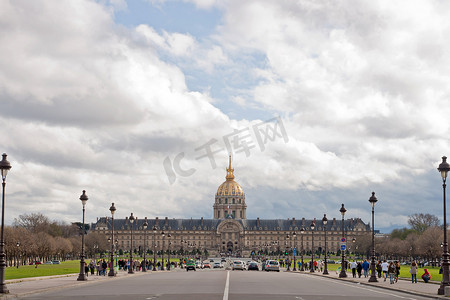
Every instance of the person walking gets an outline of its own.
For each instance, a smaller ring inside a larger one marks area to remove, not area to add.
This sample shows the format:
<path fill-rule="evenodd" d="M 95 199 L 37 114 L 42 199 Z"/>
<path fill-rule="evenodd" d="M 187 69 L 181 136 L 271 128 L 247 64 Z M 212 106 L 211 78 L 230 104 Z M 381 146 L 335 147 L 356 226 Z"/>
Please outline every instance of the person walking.
<path fill-rule="evenodd" d="M 95 265 L 93 261 L 91 260 L 89 264 L 89 267 L 91 275 L 94 275 L 95 267 Z"/>
<path fill-rule="evenodd" d="M 390 279 L 390 284 L 394 284 L 395 283 L 395 279 L 396 269 L 394 262 L 391 261 L 389 264 L 388 270 L 388 274 Z"/>
<path fill-rule="evenodd" d="M 364 277 L 367 278 L 369 273 L 369 269 L 370 265 L 367 260 L 364 260 L 363 265 L 362 263 L 362 267 L 364 272 Z"/>
<path fill-rule="evenodd" d="M 362 266 L 361 262 L 358 262 L 357 264 L 357 268 L 358 278 L 361 278 L 362 272 Z"/>
<path fill-rule="evenodd" d="M 376 266 L 376 270 L 378 274 L 378 278 L 381 278 L 382 274 L 382 270 L 381 261 L 378 261 L 377 265 Z"/>
<path fill-rule="evenodd" d="M 385 282 L 386 280 L 388 275 L 388 271 L 389 265 L 385 259 L 381 265 L 384 279 Z"/>
<path fill-rule="evenodd" d="M 417 283 L 417 275 L 418 267 L 416 262 L 414 261 L 412 261 L 410 269 L 411 279 L 412 277 L 412 283 Z"/>
<path fill-rule="evenodd" d="M 398 282 L 398 278 L 400 273 L 400 265 L 398 261 L 396 261 L 395 264 L 395 282 Z"/>
<path fill-rule="evenodd" d="M 352 271 L 352 274 L 353 278 L 356 278 L 356 273 L 357 263 L 354 261 L 350 263 L 350 267 Z"/>

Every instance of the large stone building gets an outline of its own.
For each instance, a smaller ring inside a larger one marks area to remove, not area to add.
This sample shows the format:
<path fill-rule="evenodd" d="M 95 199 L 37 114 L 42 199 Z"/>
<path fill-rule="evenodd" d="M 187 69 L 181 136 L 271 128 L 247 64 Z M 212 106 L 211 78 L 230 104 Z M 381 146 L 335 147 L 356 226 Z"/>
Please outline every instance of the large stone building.
<path fill-rule="evenodd" d="M 168 218 L 140 219 L 133 223 L 133 245 L 131 246 L 130 224 L 127 219 L 114 219 L 114 228 L 118 249 L 126 250 L 135 249 L 140 250 L 144 249 L 144 235 L 147 239 L 146 249 L 167 250 L 190 250 L 197 249 L 203 252 L 207 250 L 212 256 L 221 253 L 229 253 L 246 256 L 263 251 L 271 252 L 276 251 L 291 251 L 295 246 L 299 254 L 302 248 L 307 251 L 313 246 L 315 250 L 324 250 L 324 226 L 321 215 L 313 219 L 298 218 L 278 219 L 247 219 L 245 197 L 242 187 L 235 181 L 234 170 L 231 165 L 231 158 L 227 169 L 226 180 L 218 187 L 213 208 L 214 219 L 172 219 Z M 331 218 L 326 224 L 327 238 L 327 247 L 329 251 L 336 251 L 340 248 L 342 235 L 342 219 Z M 344 224 L 346 236 L 349 240 L 367 234 L 370 230 L 370 226 L 366 224 L 360 219 L 345 219 Z M 99 218 L 93 229 L 110 237 L 111 227 L 110 218 Z M 143 225 L 146 221 L 148 225 L 145 235 Z M 311 224 L 315 224 L 313 231 L 311 228 Z"/>

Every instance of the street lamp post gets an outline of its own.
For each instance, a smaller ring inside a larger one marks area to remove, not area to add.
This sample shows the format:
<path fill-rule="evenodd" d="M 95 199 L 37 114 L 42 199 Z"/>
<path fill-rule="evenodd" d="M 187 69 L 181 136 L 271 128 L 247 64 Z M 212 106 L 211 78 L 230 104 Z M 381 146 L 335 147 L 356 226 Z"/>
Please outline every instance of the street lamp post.
<path fill-rule="evenodd" d="M 287 234 L 286 237 L 286 251 L 288 255 L 287 258 L 287 271 L 290 271 L 290 264 L 291 262 L 289 256 L 289 252 L 288 252 L 290 248 L 288 244 L 288 242 L 290 238 L 289 234 Z"/>
<path fill-rule="evenodd" d="M 9 293 L 5 281 L 6 256 L 4 246 L 5 248 L 4 235 L 4 225 L 5 203 L 5 195 L 6 177 L 8 172 L 11 168 L 10 162 L 6 160 L 7 154 L 3 152 L 3 157 L 0 163 L 0 167 L 2 179 L 2 214 L 1 227 L 0 250 L 0 293 L 5 294 Z"/>
<path fill-rule="evenodd" d="M 294 242 L 294 247 L 296 250 L 293 254 L 294 258 L 294 262 L 293 271 L 297 271 L 296 266 L 296 253 L 297 249 L 296 244 L 296 233 L 295 230 L 292 234 Z"/>
<path fill-rule="evenodd" d="M 161 250 L 162 258 L 161 269 L 162 271 L 165 270 L 164 265 L 164 248 L 165 234 L 163 230 L 161 233 L 162 239 Z"/>
<path fill-rule="evenodd" d="M 111 244 L 110 263 L 110 272 L 109 270 L 108 276 L 115 276 L 114 263 L 114 214 L 116 210 L 116 209 L 113 202 L 111 206 L 109 209 L 111 213 Z"/>
<path fill-rule="evenodd" d="M 306 231 L 304 227 L 302 225 L 301 231 L 300 229 L 301 237 L 301 270 L 299 271 L 303 271 L 305 270 L 304 267 L 303 253 L 304 249 L 303 239 L 305 232 Z"/>
<path fill-rule="evenodd" d="M 347 277 L 345 263 L 345 250 L 340 250 L 342 251 L 341 266 L 341 271 L 339 275 L 339 278 L 345 278 Z M 340 212 L 342 216 L 342 238 L 345 238 L 344 225 L 344 220 L 345 212 L 347 211 L 344 206 L 344 204 L 343 203 L 341 209 L 340 207 Z"/>
<path fill-rule="evenodd" d="M 447 238 L 447 233 L 446 210 L 446 180 L 448 173 L 450 170 L 450 166 L 447 162 L 447 157 L 443 155 L 442 159 L 442 163 L 439 165 L 438 169 L 441 173 L 442 178 L 443 182 L 443 216 L 444 216 L 443 220 L 444 224 L 443 225 L 444 235 L 442 261 L 442 279 L 441 284 L 438 290 L 438 295 L 444 295 L 446 287 L 450 285 L 449 278 L 449 258 Z"/>
<path fill-rule="evenodd" d="M 167 270 L 170 271 L 170 247 L 171 243 L 170 238 L 171 240 L 171 235 L 170 233 L 167 235 L 168 239 L 168 261 Z"/>
<path fill-rule="evenodd" d="M 20 253 L 19 249 L 20 250 L 19 246 L 20 248 L 20 244 L 19 240 L 16 244 L 17 248 L 17 264 L 16 266 L 18 269 L 19 265 L 19 251 Z"/>
<path fill-rule="evenodd" d="M 80 263 L 80 271 L 79 275 L 77 279 L 79 281 L 86 281 L 87 277 L 85 273 L 85 259 L 84 261 L 85 256 L 84 241 L 85 221 L 85 206 L 87 202 L 88 198 L 88 197 L 85 190 L 83 190 L 80 199 L 82 203 L 82 207 L 83 214 L 82 221 L 82 246 L 81 253 L 80 258 L 81 256 Z"/>
<path fill-rule="evenodd" d="M 325 254 L 324 258 L 325 260 L 324 265 L 324 269 L 323 273 L 324 275 L 328 275 L 327 262 L 327 222 L 328 220 L 325 213 L 324 216 L 322 220 L 324 228 L 325 238 L 324 242 L 325 244 Z"/>
<path fill-rule="evenodd" d="M 142 267 L 142 272 L 147 272 L 146 261 L 146 234 L 148 226 L 147 217 L 145 217 L 145 220 L 142 226 L 143 226 L 144 232 L 144 247 Z"/>
<path fill-rule="evenodd" d="M 371 268 L 371 275 L 368 282 L 378 282 L 376 275 L 376 271 L 375 254 L 374 232 L 374 208 L 377 201 L 378 201 L 376 197 L 375 196 L 375 192 L 372 192 L 372 196 L 369 199 L 372 209 L 372 249 Z"/>
<path fill-rule="evenodd" d="M 130 223 L 131 241 L 130 248 L 129 263 L 129 267 L 128 274 L 134 274 L 133 265 L 133 254 L 132 256 L 133 250 L 133 224 L 135 220 L 135 218 L 133 215 L 133 213 L 132 212 L 130 216 L 128 219 Z"/>
<path fill-rule="evenodd" d="M 312 222 L 311 222 L 310 226 L 312 237 L 311 254 L 311 259 L 310 272 L 314 272 L 315 271 L 314 268 L 314 235 L 315 225 L 314 221 Z"/>
<path fill-rule="evenodd" d="M 154 225 L 152 229 L 153 231 L 153 252 L 154 258 L 153 263 L 153 267 L 152 271 L 156 271 L 156 246 L 155 237 L 157 230 L 156 224 L 155 227 Z"/>

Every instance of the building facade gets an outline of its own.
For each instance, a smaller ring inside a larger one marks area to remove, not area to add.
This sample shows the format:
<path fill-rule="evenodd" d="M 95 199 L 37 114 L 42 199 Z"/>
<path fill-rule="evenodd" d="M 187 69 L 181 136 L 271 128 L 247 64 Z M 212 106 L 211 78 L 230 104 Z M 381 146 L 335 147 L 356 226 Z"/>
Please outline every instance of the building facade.
<path fill-rule="evenodd" d="M 301 250 L 310 251 L 314 246 L 314 250 L 324 251 L 325 245 L 325 230 L 327 235 L 327 251 L 337 252 L 340 248 L 342 235 L 342 220 L 330 219 L 325 226 L 321 217 L 317 219 L 294 218 L 282 219 L 246 219 L 246 210 L 245 195 L 241 186 L 235 181 L 234 170 L 231 165 L 231 156 L 230 158 L 225 181 L 218 187 L 213 208 L 214 219 L 171 219 L 167 217 L 151 219 L 137 219 L 133 224 L 133 240 L 131 245 L 130 224 L 127 219 L 114 219 L 114 234 L 118 248 L 127 251 L 131 249 L 141 251 L 145 249 L 183 251 L 197 250 L 201 252 L 208 251 L 212 256 L 224 253 L 249 257 L 252 253 L 286 251 L 296 248 L 299 254 Z M 344 229 L 347 240 L 351 240 L 370 233 L 370 226 L 366 224 L 359 218 L 344 220 Z M 91 228 L 110 237 L 111 231 L 111 219 L 103 217 L 98 220 Z M 147 222 L 147 229 L 144 234 L 143 222 Z"/>

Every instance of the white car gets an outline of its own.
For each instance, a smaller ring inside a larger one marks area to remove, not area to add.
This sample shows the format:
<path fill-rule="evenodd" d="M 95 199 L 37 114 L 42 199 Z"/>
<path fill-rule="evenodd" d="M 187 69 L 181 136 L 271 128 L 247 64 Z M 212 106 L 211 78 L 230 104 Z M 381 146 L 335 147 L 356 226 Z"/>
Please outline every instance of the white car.
<path fill-rule="evenodd" d="M 280 272 L 280 265 L 278 261 L 274 260 L 267 260 L 265 266 L 265 271 L 275 271 Z"/>
<path fill-rule="evenodd" d="M 232 270 L 243 270 L 245 269 L 245 265 L 244 262 L 240 261 L 234 261 L 232 265 Z"/>

